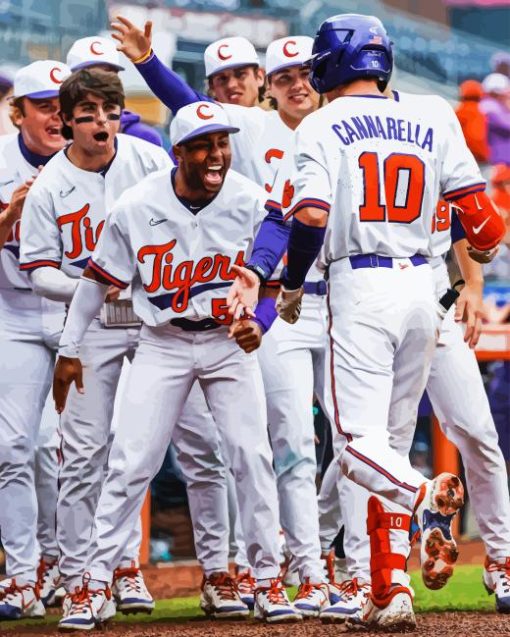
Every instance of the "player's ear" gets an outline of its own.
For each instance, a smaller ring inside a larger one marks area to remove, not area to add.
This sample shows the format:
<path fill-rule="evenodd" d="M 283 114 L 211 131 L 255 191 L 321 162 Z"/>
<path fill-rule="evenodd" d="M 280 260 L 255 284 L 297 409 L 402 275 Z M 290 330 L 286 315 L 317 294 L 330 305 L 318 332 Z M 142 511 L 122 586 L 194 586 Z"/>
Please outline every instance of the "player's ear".
<path fill-rule="evenodd" d="M 265 83 L 265 70 L 260 67 L 258 68 L 257 68 L 255 72 L 258 86 L 263 87 Z"/>
<path fill-rule="evenodd" d="M 178 164 L 182 161 L 182 147 L 179 145 L 174 145 L 173 144 L 172 149 L 173 154 L 176 159 Z"/>

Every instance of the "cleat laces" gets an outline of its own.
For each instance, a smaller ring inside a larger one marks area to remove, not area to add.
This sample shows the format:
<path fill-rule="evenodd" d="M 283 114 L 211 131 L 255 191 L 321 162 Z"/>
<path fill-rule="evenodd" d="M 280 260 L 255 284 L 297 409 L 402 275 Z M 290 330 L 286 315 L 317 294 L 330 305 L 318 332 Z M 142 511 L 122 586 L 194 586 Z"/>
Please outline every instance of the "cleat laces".
<path fill-rule="evenodd" d="M 353 580 L 348 580 L 340 584 L 339 588 L 341 596 L 348 600 L 355 598 L 360 592 L 364 592 L 368 585 L 364 584 L 360 584 L 356 578 L 351 579 Z"/>
<path fill-rule="evenodd" d="M 279 579 L 272 579 L 270 586 L 266 591 L 267 597 L 270 602 L 274 604 L 289 606 L 289 602 L 284 594 L 284 590 L 281 584 Z"/>
<path fill-rule="evenodd" d="M 234 581 L 229 574 L 225 573 L 221 573 L 219 574 L 210 576 L 209 581 L 212 586 L 217 589 L 221 597 L 224 598 L 236 601 L 237 599 L 237 589 L 236 585 Z"/>
<path fill-rule="evenodd" d="M 502 583 L 503 591 L 506 595 L 510 593 L 510 558 L 508 558 L 503 562 L 490 562 L 488 566 L 486 566 L 487 571 L 492 572 L 499 572 L 499 577 Z"/>
<path fill-rule="evenodd" d="M 125 580 L 125 584 L 128 591 L 138 593 L 142 593 L 142 584 L 140 576 L 140 570 L 136 567 L 128 567 L 126 568 L 119 568 L 115 570 L 114 579 L 116 580 L 122 578 Z"/>

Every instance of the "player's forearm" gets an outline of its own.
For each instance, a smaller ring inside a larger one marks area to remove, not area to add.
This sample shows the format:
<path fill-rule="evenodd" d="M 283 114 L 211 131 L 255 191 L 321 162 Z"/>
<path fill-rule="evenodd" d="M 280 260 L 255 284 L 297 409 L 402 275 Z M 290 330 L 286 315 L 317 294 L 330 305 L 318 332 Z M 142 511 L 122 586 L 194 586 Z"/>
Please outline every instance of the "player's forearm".
<path fill-rule="evenodd" d="M 18 215 L 14 214 L 9 205 L 0 215 L 0 250 L 8 240 L 11 233 L 14 225 L 19 217 Z"/>
<path fill-rule="evenodd" d="M 108 288 L 108 286 L 88 278 L 81 278 L 79 282 L 70 306 L 64 329 L 59 344 L 59 355 L 71 358 L 77 358 L 79 353 L 79 349 L 85 334 L 94 318 L 98 315 L 104 302 Z"/>
<path fill-rule="evenodd" d="M 153 52 L 148 60 L 135 65 L 138 70 L 153 93 L 171 110 L 174 115 L 179 109 L 188 104 L 198 101 L 213 101 L 206 96 L 199 93 L 194 90 L 176 73 L 164 65 Z"/>
<path fill-rule="evenodd" d="M 263 280 L 268 280 L 276 269 L 282 258 L 287 248 L 290 227 L 285 223 L 281 211 L 272 208 L 268 213 L 261 225 L 254 242 L 254 246 L 249 260 L 247 264 L 258 273 Z"/>
<path fill-rule="evenodd" d="M 317 209 L 311 208 L 303 208 L 293 219 L 288 243 L 287 256 L 287 265 L 282 274 L 282 285 L 288 290 L 296 290 L 303 285 L 307 274 L 312 265 L 319 255 L 324 240 L 327 221 L 327 214 Z"/>
<path fill-rule="evenodd" d="M 467 239 L 462 239 L 455 242 L 453 246 L 457 262 L 463 279 L 469 287 L 476 287 L 482 290 L 484 282 L 483 271 L 482 266 L 470 257 L 467 249 L 469 244 Z"/>
<path fill-rule="evenodd" d="M 57 268 L 49 267 L 42 267 L 36 269 L 29 273 L 29 276 L 32 287 L 36 295 L 55 301 L 70 303 L 76 290 L 78 283 L 78 279 L 73 279 Z"/>

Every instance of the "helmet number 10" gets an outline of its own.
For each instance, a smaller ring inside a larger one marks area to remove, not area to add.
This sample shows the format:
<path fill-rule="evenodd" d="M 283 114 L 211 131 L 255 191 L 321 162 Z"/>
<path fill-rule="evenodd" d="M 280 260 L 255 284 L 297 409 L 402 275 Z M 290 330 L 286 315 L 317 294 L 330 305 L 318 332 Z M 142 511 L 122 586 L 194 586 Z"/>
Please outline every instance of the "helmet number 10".
<path fill-rule="evenodd" d="M 416 155 L 396 153 L 391 154 L 383 161 L 383 179 L 381 179 L 378 154 L 374 152 L 365 152 L 360 155 L 358 162 L 363 174 L 364 196 L 363 204 L 359 207 L 359 217 L 361 222 L 376 222 L 411 223 L 420 217 L 424 190 L 425 170 L 424 164 Z M 386 204 L 381 204 L 381 187 L 384 191 Z"/>

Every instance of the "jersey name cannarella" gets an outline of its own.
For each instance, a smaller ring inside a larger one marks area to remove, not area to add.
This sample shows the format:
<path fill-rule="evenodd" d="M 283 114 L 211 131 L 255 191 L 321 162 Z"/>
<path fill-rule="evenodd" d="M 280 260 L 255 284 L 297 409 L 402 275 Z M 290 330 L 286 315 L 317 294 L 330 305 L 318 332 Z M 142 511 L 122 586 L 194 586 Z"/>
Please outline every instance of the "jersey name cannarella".
<path fill-rule="evenodd" d="M 21 269 L 28 271 L 47 266 L 60 268 L 69 276 L 75 278 L 80 276 L 94 250 L 103 229 L 107 214 L 123 192 L 151 173 L 172 165 L 170 158 L 164 150 L 145 141 L 119 133 L 117 137 L 117 153 L 105 175 L 81 169 L 73 164 L 67 157 L 64 151 L 59 152 L 47 165 L 41 175 L 34 184 L 27 198 L 24 208 L 21 227 Z"/>
<path fill-rule="evenodd" d="M 163 325 L 175 317 L 196 320 L 212 317 L 220 324 L 228 324 L 229 318 L 225 304 L 226 291 L 235 277 L 231 270 L 232 264 L 242 265 L 251 253 L 254 238 L 266 214 L 265 208 L 266 192 L 250 180 L 232 170 L 227 173 L 222 189 L 209 204 L 194 214 L 183 205 L 175 194 L 172 184 L 170 171 L 164 170 L 149 176 L 135 187 L 125 192 L 108 217 L 101 237 L 90 262 L 91 267 L 114 285 L 125 289 L 132 282 L 134 311 L 149 326 Z"/>
<path fill-rule="evenodd" d="M 449 232 L 438 237 L 438 231 L 447 226 L 437 205 L 439 199 L 453 200 L 458 196 L 484 190 L 485 183 L 457 125 L 455 114 L 446 101 L 439 97 L 402 94 L 402 100 L 373 96 L 346 96 L 335 100 L 320 110 L 307 116 L 296 131 L 291 181 L 293 197 L 283 211 L 287 219 L 304 207 L 316 207 L 327 212 L 329 216 L 324 248 L 327 263 L 355 254 L 375 254 L 394 257 L 409 257 L 414 255 L 435 256 L 442 254 L 449 243 Z"/>

